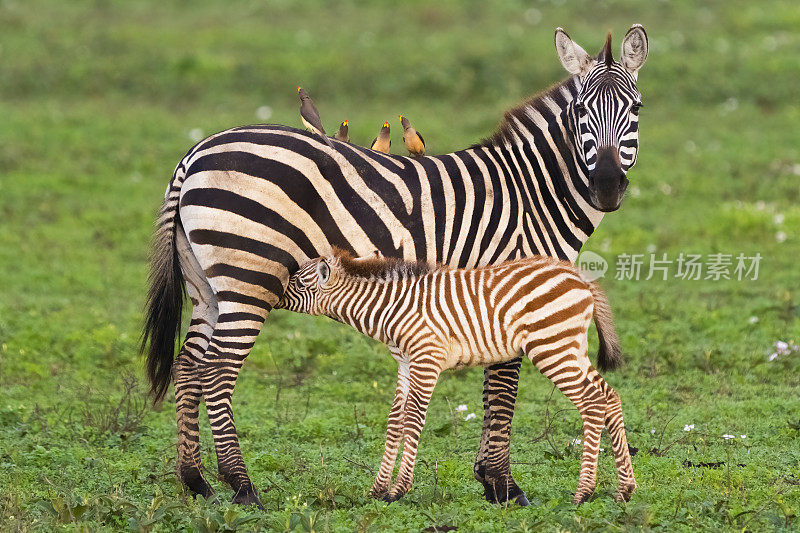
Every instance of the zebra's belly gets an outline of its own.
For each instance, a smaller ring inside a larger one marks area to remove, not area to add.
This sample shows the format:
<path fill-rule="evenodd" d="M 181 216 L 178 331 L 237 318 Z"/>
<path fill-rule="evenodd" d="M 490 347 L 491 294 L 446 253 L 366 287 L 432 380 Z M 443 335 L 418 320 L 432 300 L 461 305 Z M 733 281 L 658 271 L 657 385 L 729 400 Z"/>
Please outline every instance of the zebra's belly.
<path fill-rule="evenodd" d="M 476 366 L 486 366 L 515 359 L 520 355 L 518 352 L 505 347 L 501 347 L 495 343 L 482 344 L 470 343 L 464 340 L 460 339 L 451 338 L 449 345 L 448 355 L 445 368 L 453 368 L 457 369 Z"/>

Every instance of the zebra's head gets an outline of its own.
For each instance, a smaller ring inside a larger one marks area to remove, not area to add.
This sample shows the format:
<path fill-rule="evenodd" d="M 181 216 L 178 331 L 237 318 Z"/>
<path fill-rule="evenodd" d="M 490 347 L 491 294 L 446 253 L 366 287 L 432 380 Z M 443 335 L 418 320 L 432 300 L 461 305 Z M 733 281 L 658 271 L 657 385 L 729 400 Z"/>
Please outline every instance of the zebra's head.
<path fill-rule="evenodd" d="M 274 308 L 279 309 L 287 309 L 292 311 L 314 315 L 327 314 L 326 297 L 336 286 L 339 259 L 334 256 L 314 258 L 304 264 L 290 277 L 289 282 L 282 298 Z"/>
<path fill-rule="evenodd" d="M 610 33 L 597 58 L 593 58 L 559 27 L 555 34 L 555 45 L 559 58 L 566 70 L 578 78 L 578 93 L 570 104 L 568 110 L 576 135 L 577 152 L 586 165 L 590 200 L 594 207 L 606 213 L 618 209 L 628 184 L 626 173 L 636 163 L 638 148 L 638 117 L 642 102 L 641 95 L 637 87 L 638 72 L 648 56 L 648 40 L 644 28 L 636 23 L 626 33 L 621 46 L 621 55 L 618 61 L 613 60 Z"/>

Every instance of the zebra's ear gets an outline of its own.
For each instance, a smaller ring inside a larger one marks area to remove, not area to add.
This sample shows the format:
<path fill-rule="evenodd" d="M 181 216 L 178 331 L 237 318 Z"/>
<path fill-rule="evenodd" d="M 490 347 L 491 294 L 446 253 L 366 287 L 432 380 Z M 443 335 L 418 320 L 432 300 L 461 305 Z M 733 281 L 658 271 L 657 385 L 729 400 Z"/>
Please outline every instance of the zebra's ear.
<path fill-rule="evenodd" d="M 567 71 L 574 75 L 585 75 L 591 69 L 593 61 L 591 57 L 585 50 L 572 40 L 569 36 L 560 26 L 555 32 L 555 45 L 557 53 L 562 64 Z"/>
<path fill-rule="evenodd" d="M 330 274 L 331 272 L 330 267 L 325 259 L 321 259 L 317 266 L 317 273 L 320 285 L 322 286 L 326 285 L 330 278 Z"/>
<path fill-rule="evenodd" d="M 627 32 L 622 42 L 620 62 L 623 66 L 629 72 L 636 78 L 639 70 L 642 67 L 647 57 L 649 48 L 647 35 L 642 25 L 638 24 L 634 24 Z"/>

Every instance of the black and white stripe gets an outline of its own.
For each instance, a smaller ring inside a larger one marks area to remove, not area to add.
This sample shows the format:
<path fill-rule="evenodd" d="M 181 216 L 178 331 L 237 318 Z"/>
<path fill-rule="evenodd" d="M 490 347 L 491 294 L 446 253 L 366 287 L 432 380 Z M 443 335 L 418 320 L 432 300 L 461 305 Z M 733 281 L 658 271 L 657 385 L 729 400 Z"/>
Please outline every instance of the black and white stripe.
<path fill-rule="evenodd" d="M 334 139 L 332 148 L 312 133 L 280 125 L 259 125 L 227 129 L 200 142 L 181 160 L 168 187 L 156 234 L 144 342 L 148 349 L 148 371 L 156 397 L 162 397 L 172 376 L 175 380 L 178 417 L 178 473 L 194 492 L 207 496 L 214 493 L 199 469 L 198 407 L 201 397 L 206 402 L 218 457 L 220 475 L 236 491 L 235 502 L 260 504 L 239 450 L 230 400 L 238 372 L 254 343 L 264 320 L 283 292 L 290 275 L 306 260 L 328 253 L 333 245 L 361 256 L 377 250 L 385 256 L 471 268 L 540 253 L 572 261 L 604 215 L 593 205 L 580 135 L 575 131 L 575 102 L 618 98 L 622 90 L 593 95 L 584 81 L 608 66 L 594 60 L 587 74 L 577 74 L 509 112 L 497 133 L 482 143 L 450 154 L 417 158 L 388 155 Z M 484 389 L 485 421 L 475 472 L 491 501 L 524 495 L 509 475 L 508 439 L 520 363 L 519 359 L 486 369 Z M 185 343 L 173 363 L 174 342 L 180 319 L 182 278 L 194 308 Z M 615 76 L 613 83 L 627 86 L 624 95 L 636 90 L 631 76 Z M 618 132 L 616 137 L 635 143 L 635 132 Z"/>

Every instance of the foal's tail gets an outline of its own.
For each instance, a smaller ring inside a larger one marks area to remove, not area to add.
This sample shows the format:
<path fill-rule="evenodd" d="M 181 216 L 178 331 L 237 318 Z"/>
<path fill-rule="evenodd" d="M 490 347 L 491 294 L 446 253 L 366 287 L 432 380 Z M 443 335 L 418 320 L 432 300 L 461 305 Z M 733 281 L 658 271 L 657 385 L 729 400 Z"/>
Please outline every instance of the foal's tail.
<path fill-rule="evenodd" d="M 598 369 L 602 371 L 615 369 L 622 363 L 623 357 L 618 336 L 615 329 L 614 322 L 610 306 L 607 297 L 598 284 L 592 281 L 587 283 L 594 299 L 594 306 L 593 317 L 597 330 L 599 342 L 599 348 L 597 356 L 597 363 Z"/>

